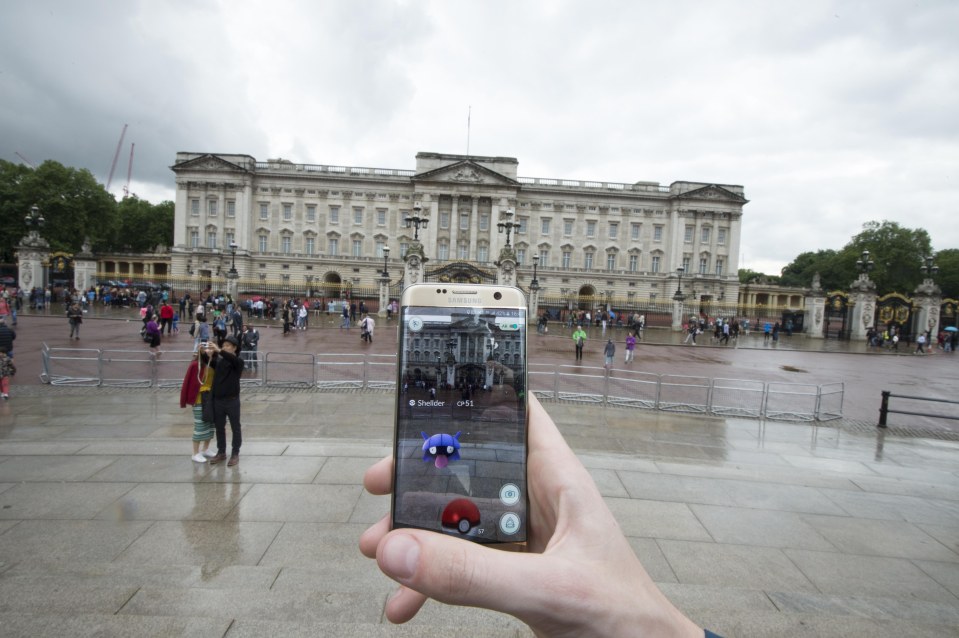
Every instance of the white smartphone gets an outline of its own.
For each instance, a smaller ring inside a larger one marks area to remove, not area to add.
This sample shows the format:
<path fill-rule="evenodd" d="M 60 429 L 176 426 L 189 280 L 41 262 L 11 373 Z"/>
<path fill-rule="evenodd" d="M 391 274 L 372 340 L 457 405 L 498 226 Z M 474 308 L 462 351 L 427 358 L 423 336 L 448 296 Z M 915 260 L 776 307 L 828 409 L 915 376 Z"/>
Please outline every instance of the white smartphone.
<path fill-rule="evenodd" d="M 403 291 L 400 312 L 398 366 L 395 418 L 392 526 L 432 530 L 482 543 L 525 546 L 528 530 L 527 465 L 527 301 L 521 290 L 504 285 L 448 284 L 413 284 Z"/>

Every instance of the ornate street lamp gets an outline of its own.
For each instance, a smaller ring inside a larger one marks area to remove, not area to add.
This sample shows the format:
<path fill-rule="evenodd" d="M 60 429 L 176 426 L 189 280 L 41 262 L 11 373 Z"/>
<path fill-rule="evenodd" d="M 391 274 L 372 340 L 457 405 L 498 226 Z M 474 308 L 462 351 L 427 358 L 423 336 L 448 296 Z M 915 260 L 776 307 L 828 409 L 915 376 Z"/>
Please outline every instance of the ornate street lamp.
<path fill-rule="evenodd" d="M 388 260 L 390 249 L 388 246 L 384 246 L 383 250 L 384 262 L 384 267 L 382 273 L 382 277 L 389 279 L 388 264 Z"/>
<path fill-rule="evenodd" d="M 540 258 L 537 254 L 533 258 L 534 272 L 533 277 L 530 283 L 530 291 L 535 291 L 539 289 L 539 283 L 537 277 L 537 269 Z"/>
<path fill-rule="evenodd" d="M 426 229 L 428 225 L 429 219 L 421 214 L 422 208 L 419 202 L 415 202 L 413 209 L 413 213 L 404 218 L 405 228 L 414 227 L 414 241 L 418 241 L 418 233 L 421 228 Z"/>
<path fill-rule="evenodd" d="M 235 256 L 237 251 L 238 245 L 235 241 L 231 241 L 229 246 L 231 253 L 231 268 L 229 272 L 230 275 L 235 277 L 238 273 L 235 267 Z"/>
<path fill-rule="evenodd" d="M 874 269 L 875 263 L 870 257 L 870 252 L 867 250 L 863 250 L 860 259 L 856 261 L 856 266 L 862 276 L 868 276 L 868 273 Z"/>
<path fill-rule="evenodd" d="M 677 301 L 683 301 L 685 297 L 681 287 L 682 277 L 685 271 L 684 267 L 681 266 L 676 269 L 678 276 L 678 286 L 676 291 L 673 296 L 673 299 Z"/>
<path fill-rule="evenodd" d="M 25 223 L 31 235 L 38 235 L 39 229 L 44 226 L 46 221 L 42 215 L 38 206 L 35 204 L 30 208 L 30 212 L 25 216 Z"/>
<path fill-rule="evenodd" d="M 511 235 L 514 229 L 518 229 L 520 227 L 520 223 L 511 221 L 514 215 L 513 209 L 508 209 L 501 213 L 501 220 L 496 224 L 500 233 L 506 233 L 506 243 L 505 245 L 507 248 L 511 246 Z"/>
<path fill-rule="evenodd" d="M 920 271 L 925 278 L 931 280 L 939 273 L 939 267 L 934 263 L 934 259 L 931 255 L 924 258 L 923 264 L 920 268 Z"/>

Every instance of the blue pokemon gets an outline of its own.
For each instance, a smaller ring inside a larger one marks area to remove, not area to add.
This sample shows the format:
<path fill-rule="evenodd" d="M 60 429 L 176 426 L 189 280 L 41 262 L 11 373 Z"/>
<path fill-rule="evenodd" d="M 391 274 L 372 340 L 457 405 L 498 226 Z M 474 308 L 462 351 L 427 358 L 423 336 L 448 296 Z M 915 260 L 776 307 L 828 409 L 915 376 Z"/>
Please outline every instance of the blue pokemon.
<path fill-rule="evenodd" d="M 459 452 L 460 446 L 458 439 L 461 432 L 451 435 L 444 433 L 435 434 L 430 436 L 425 432 L 421 432 L 424 442 L 422 448 L 424 453 L 423 460 L 428 462 L 433 458 L 435 467 L 440 468 L 444 468 L 452 461 L 459 460 L 460 456 Z"/>

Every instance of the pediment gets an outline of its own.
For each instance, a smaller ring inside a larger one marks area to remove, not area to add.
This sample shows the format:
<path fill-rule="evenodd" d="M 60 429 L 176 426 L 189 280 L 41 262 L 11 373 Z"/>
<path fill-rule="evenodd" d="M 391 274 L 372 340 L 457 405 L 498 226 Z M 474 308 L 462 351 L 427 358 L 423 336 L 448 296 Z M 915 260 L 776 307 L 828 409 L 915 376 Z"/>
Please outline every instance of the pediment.
<path fill-rule="evenodd" d="M 740 204 L 748 203 L 748 200 L 742 196 L 718 185 L 710 185 L 677 195 L 673 198 L 687 200 L 691 199 L 734 202 Z"/>
<path fill-rule="evenodd" d="M 182 171 L 186 170 L 195 171 L 203 171 L 220 172 L 224 171 L 247 172 L 245 168 L 212 154 L 207 154 L 182 162 L 178 163 L 170 168 L 174 171 Z"/>
<path fill-rule="evenodd" d="M 433 181 L 472 184 L 501 185 L 519 187 L 519 182 L 503 175 L 471 160 L 464 160 L 455 163 L 418 174 L 412 177 L 412 181 Z"/>

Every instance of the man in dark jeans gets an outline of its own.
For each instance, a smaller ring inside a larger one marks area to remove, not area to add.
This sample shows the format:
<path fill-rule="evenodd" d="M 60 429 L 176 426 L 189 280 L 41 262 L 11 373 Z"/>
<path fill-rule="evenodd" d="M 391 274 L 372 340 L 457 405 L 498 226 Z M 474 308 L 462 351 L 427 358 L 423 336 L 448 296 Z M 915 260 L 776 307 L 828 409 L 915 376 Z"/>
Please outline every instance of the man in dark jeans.
<path fill-rule="evenodd" d="M 234 466 L 239 462 L 239 453 L 242 441 L 240 417 L 240 379 L 245 365 L 238 355 L 239 340 L 232 335 L 224 338 L 222 347 L 213 342 L 208 343 L 208 354 L 215 355 L 214 364 L 214 377 L 212 389 L 214 408 L 214 421 L 217 443 L 217 454 L 208 461 L 212 465 L 218 464 L 226 460 L 226 438 L 225 429 L 226 419 L 229 418 L 232 434 L 232 452 L 227 465 Z"/>

